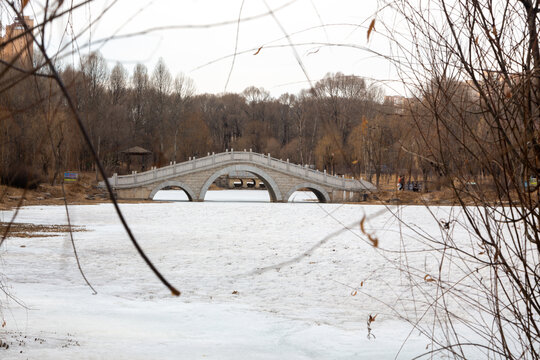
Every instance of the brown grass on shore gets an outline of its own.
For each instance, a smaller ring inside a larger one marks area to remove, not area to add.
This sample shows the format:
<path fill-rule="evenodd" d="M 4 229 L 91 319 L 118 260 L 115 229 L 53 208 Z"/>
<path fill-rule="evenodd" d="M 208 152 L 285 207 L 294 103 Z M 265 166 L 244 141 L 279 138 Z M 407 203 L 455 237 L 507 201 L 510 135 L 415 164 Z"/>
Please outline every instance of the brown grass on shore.
<path fill-rule="evenodd" d="M 427 192 L 415 192 L 407 190 L 398 191 L 392 177 L 382 181 L 377 192 L 369 193 L 367 200 L 359 203 L 364 204 L 390 204 L 413 205 L 458 205 L 457 198 L 451 189 L 434 190 Z M 40 184 L 35 190 L 26 190 L 0 185 L 0 210 L 6 210 L 14 208 L 20 203 L 24 206 L 41 205 L 64 205 L 64 199 L 61 185 Z M 97 182 L 95 178 L 95 173 L 81 173 L 77 182 L 64 184 L 68 204 L 94 204 L 105 203 L 110 200 L 106 190 L 97 187 Z M 152 200 L 142 201 L 121 200 L 122 203 L 137 203 L 152 202 Z M 213 184 L 210 190 L 222 190 Z M 24 193 L 24 199 L 20 201 Z M 472 198 L 470 204 L 474 203 Z"/>
<path fill-rule="evenodd" d="M 7 232 L 7 237 L 27 238 L 38 237 L 52 237 L 57 236 L 58 233 L 66 233 L 70 231 L 70 227 L 67 225 L 39 225 L 27 223 L 17 223 L 9 224 L 4 222 L 0 222 L 0 233 L 2 237 Z M 78 232 L 87 231 L 83 226 L 75 226 L 71 225 L 71 232 Z"/>

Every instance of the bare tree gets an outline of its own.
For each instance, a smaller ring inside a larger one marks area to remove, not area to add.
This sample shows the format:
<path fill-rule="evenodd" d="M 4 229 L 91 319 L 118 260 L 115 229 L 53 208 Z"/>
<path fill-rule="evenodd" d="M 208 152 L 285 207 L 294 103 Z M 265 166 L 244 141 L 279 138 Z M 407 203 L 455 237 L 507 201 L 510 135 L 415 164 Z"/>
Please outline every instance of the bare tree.
<path fill-rule="evenodd" d="M 109 79 L 109 93 L 110 91 L 112 105 L 118 105 L 123 99 L 126 94 L 127 90 L 128 82 L 128 74 L 126 68 L 120 63 L 118 61 L 111 71 Z"/>
<path fill-rule="evenodd" d="M 131 103 L 130 116 L 133 126 L 133 138 L 140 139 L 143 133 L 147 133 L 149 112 L 148 106 L 149 82 L 147 67 L 141 64 L 137 64 L 134 69 L 131 79 L 132 90 Z"/>
<path fill-rule="evenodd" d="M 171 107 L 172 111 L 170 121 L 174 135 L 173 150 L 173 155 L 172 160 L 177 162 L 178 138 L 181 124 L 188 111 L 188 108 L 191 104 L 196 88 L 193 80 L 180 72 L 175 78 L 172 93 L 172 103 Z"/>
<path fill-rule="evenodd" d="M 154 98 L 153 105 L 151 108 L 153 113 L 153 117 L 152 121 L 158 129 L 159 147 L 159 158 L 158 162 L 162 163 L 165 149 L 164 144 L 165 140 L 166 124 L 168 123 L 167 102 L 168 101 L 172 86 L 172 77 L 162 57 L 160 58 L 154 69 L 152 76 L 151 83 Z"/>

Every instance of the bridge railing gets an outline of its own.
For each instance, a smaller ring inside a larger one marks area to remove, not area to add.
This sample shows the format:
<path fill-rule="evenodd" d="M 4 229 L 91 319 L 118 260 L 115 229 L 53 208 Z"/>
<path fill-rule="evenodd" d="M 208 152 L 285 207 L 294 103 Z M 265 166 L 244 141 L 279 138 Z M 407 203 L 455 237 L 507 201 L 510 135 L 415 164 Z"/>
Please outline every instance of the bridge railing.
<path fill-rule="evenodd" d="M 369 188 L 373 185 L 359 180 L 347 179 L 340 177 L 330 175 L 299 165 L 271 157 L 270 154 L 266 155 L 252 152 L 242 151 L 231 151 L 229 152 L 219 153 L 196 159 L 195 158 L 188 161 L 150 170 L 142 173 L 137 173 L 121 176 L 114 176 L 108 179 L 114 187 L 125 187 L 135 185 L 143 185 L 167 178 L 196 170 L 237 161 L 243 161 L 255 163 L 265 167 L 269 167 L 278 170 L 312 181 L 338 187 L 343 189 L 356 190 L 360 188 Z"/>

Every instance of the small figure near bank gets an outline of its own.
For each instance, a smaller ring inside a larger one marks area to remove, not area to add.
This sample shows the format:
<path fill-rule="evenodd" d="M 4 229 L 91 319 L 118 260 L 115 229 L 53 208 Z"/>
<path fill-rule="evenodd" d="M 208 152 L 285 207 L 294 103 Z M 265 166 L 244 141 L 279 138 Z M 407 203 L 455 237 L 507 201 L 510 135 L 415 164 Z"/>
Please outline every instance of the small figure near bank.
<path fill-rule="evenodd" d="M 400 175 L 402 176 L 399 176 L 398 181 L 398 190 L 400 191 L 404 189 L 404 185 L 405 181 L 404 180 L 404 176 Z"/>

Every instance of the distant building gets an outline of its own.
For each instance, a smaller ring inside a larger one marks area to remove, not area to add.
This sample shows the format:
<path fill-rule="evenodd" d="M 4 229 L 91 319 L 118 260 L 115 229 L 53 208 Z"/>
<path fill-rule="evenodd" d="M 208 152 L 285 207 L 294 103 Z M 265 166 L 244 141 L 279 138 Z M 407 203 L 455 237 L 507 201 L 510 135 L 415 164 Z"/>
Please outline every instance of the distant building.
<path fill-rule="evenodd" d="M 33 63 L 33 40 L 31 34 L 26 30 L 34 27 L 34 21 L 29 16 L 17 17 L 12 24 L 6 26 L 5 33 L 0 38 L 0 58 L 4 61 L 9 63 L 13 62 L 15 66 L 26 68 L 31 68 Z"/>
<path fill-rule="evenodd" d="M 402 96 L 385 96 L 384 99 L 384 105 L 386 105 L 391 108 L 391 112 L 395 114 L 403 114 L 405 110 L 406 106 L 408 106 L 410 101 L 410 99 Z"/>

